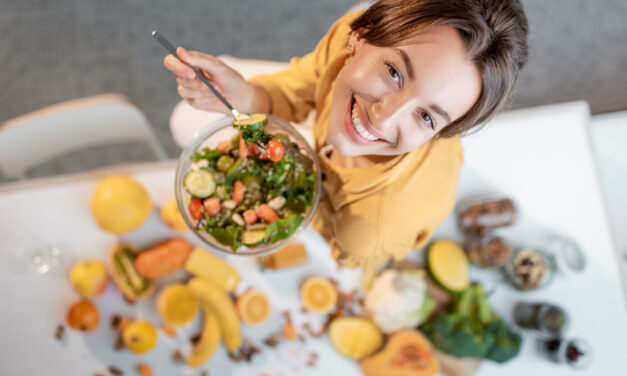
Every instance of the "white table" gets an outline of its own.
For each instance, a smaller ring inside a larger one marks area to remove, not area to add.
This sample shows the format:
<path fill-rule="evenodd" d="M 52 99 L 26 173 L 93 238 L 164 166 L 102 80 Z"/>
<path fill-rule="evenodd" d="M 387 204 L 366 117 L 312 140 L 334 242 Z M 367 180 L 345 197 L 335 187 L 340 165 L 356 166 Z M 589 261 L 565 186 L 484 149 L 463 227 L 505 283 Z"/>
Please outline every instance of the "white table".
<path fill-rule="evenodd" d="M 516 200 L 524 214 L 522 220 L 507 233 L 521 243 L 536 238 L 545 230 L 574 237 L 586 251 L 589 265 L 583 274 L 567 280 L 558 278 L 544 290 L 521 294 L 506 286 L 499 287 L 490 301 L 506 319 L 511 319 L 512 307 L 518 301 L 550 300 L 571 312 L 572 324 L 567 336 L 580 336 L 590 341 L 595 350 L 594 363 L 583 373 L 552 364 L 537 354 L 536 343 L 526 334 L 521 355 L 503 367 L 484 361 L 478 375 L 614 375 L 623 367 L 623 342 L 627 335 L 627 313 L 616 254 L 589 146 L 586 124 L 587 107 L 581 103 L 512 112 L 503 116 L 488 129 L 465 140 L 466 160 L 458 196 L 494 190 L 505 192 Z M 65 276 L 16 274 L 3 269 L 0 278 L 0 295 L 2 302 L 0 323 L 0 375 L 88 375 L 106 371 L 107 365 L 116 365 L 132 376 L 136 362 L 147 361 L 162 375 L 199 375 L 171 364 L 172 341 L 161 334 L 157 348 L 142 358 L 113 351 L 114 332 L 108 322 L 112 312 L 156 319 L 153 299 L 131 306 L 126 305 L 112 285 L 96 301 L 104 320 L 95 333 L 86 335 L 70 331 L 62 344 L 54 340 L 54 328 L 61 322 L 70 303 L 77 299 Z M 99 230 L 91 218 L 88 203 L 95 184 L 106 171 L 76 177 L 44 180 L 43 185 L 0 188 L 0 239 L 8 239 L 16 230 L 25 228 L 47 241 L 62 241 L 81 258 L 104 259 L 118 239 Z M 359 272 L 345 269 L 337 272 L 325 242 L 309 229 L 301 235 L 310 255 L 309 265 L 278 272 L 259 273 L 253 260 L 229 256 L 228 261 L 238 268 L 246 283 L 260 287 L 269 294 L 275 308 L 268 324 L 256 329 L 244 328 L 244 336 L 256 342 L 282 326 L 281 309 L 291 309 L 297 325 L 303 318 L 299 313 L 298 284 L 304 276 L 314 274 L 339 277 L 343 288 L 347 290 L 358 284 Z M 298 374 L 358 375 L 358 366 L 335 353 L 325 338 L 308 341 L 306 350 L 299 343 L 264 352 L 249 365 L 230 363 L 222 346 L 205 367 L 213 374 L 258 375 L 264 372 L 274 375 L 294 374 L 298 363 L 294 354 L 301 353 L 304 359 L 311 350 L 320 354 L 316 368 L 302 368 Z M 173 196 L 174 163 L 168 162 L 112 170 L 130 173 L 147 188 L 154 202 L 158 205 Z M 173 235 L 154 215 L 126 239 L 141 248 Z M 460 238 L 450 217 L 437 232 L 437 237 Z M 421 255 L 417 252 L 409 257 L 416 258 Z"/>

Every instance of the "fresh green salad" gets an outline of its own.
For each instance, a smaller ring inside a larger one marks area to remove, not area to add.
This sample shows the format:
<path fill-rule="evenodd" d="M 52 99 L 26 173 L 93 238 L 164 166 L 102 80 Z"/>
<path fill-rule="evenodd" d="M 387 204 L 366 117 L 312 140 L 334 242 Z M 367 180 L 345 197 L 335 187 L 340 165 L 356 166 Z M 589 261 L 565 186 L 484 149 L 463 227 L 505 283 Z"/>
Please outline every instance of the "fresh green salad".
<path fill-rule="evenodd" d="M 191 217 L 197 220 L 196 230 L 207 232 L 219 242 L 235 251 L 242 245 L 249 247 L 275 243 L 292 235 L 302 222 L 312 205 L 314 196 L 315 176 L 312 160 L 300 151 L 298 145 L 290 140 L 286 134 L 279 133 L 269 134 L 264 128 L 268 117 L 263 114 L 252 114 L 248 117 L 237 118 L 232 125 L 240 131 L 231 139 L 220 142 L 217 148 L 205 148 L 192 155 L 192 164 L 184 179 L 184 187 L 192 197 L 188 207 Z"/>

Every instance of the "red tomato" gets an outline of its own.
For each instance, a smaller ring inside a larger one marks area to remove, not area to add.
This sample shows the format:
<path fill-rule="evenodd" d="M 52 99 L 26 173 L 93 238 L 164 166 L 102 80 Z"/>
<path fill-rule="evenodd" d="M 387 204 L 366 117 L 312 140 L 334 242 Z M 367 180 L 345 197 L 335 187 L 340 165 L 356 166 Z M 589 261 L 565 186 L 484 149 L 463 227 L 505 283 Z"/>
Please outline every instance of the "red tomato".
<path fill-rule="evenodd" d="M 215 197 L 211 197 L 206 199 L 203 201 L 203 206 L 205 210 L 210 217 L 214 217 L 216 215 L 220 212 L 221 205 L 219 199 Z"/>
<path fill-rule="evenodd" d="M 189 205 L 189 212 L 193 219 L 199 220 L 203 218 L 203 205 L 201 200 L 197 199 L 192 199 Z"/>
<path fill-rule="evenodd" d="M 268 151 L 270 159 L 274 162 L 278 162 L 279 161 L 283 158 L 284 152 L 284 147 L 281 141 L 277 139 L 271 139 L 266 146 L 266 147 Z"/>

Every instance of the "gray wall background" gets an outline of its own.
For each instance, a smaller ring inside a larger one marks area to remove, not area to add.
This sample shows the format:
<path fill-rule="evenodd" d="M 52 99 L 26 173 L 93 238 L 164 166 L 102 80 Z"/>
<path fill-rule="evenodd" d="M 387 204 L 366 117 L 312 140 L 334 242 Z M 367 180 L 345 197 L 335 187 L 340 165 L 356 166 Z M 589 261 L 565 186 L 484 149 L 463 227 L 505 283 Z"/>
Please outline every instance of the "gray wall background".
<path fill-rule="evenodd" d="M 168 121 L 170 112 L 178 100 L 175 79 L 162 67 L 163 50 L 149 35 L 155 27 L 176 43 L 213 54 L 228 54 L 239 57 L 287 61 L 290 57 L 304 54 L 312 50 L 331 24 L 356 2 L 352 0 L 179 0 L 0 0 L 0 122 L 47 105 L 70 99 L 110 92 L 125 94 L 143 110 L 153 124 L 161 142 L 172 157 L 180 151 L 169 136 Z M 582 99 L 589 100 L 593 114 L 627 109 L 627 0 L 523 0 L 531 26 L 531 53 L 529 63 L 522 73 L 513 103 L 514 108 Z M 146 149 L 134 146 L 104 149 L 91 152 L 91 158 L 68 157 L 36 171 L 35 176 L 91 167 L 86 165 L 146 158 Z"/>

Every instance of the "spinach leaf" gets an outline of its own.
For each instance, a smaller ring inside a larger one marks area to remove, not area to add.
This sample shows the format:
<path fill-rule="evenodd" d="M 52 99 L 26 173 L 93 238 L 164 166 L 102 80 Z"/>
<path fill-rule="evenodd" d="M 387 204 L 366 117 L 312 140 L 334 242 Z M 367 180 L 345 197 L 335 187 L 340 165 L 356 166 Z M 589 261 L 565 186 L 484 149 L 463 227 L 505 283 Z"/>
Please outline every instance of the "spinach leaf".
<path fill-rule="evenodd" d="M 285 218 L 275 221 L 266 228 L 266 236 L 265 241 L 268 241 L 271 245 L 283 239 L 290 237 L 299 226 L 303 219 L 303 216 L 297 216 L 293 217 Z"/>

